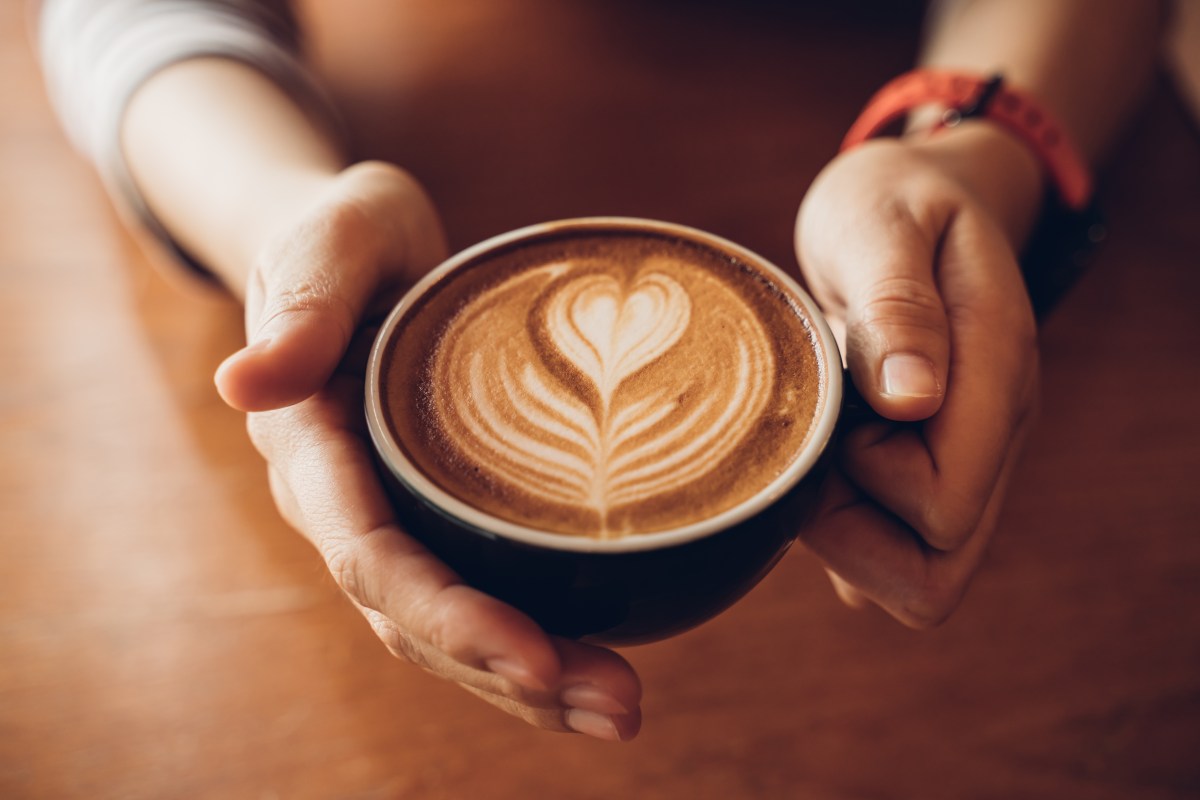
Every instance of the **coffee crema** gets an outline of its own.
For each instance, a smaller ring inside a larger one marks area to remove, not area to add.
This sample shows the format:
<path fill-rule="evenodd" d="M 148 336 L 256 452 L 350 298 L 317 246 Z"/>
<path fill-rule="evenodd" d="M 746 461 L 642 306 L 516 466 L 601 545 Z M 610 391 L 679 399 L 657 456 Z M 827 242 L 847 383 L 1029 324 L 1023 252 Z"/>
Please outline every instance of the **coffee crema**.
<path fill-rule="evenodd" d="M 822 372 L 812 331 L 796 302 L 765 273 L 718 250 L 663 234 L 623 233 L 568 233 L 487 253 L 451 272 L 412 305 L 390 339 L 381 385 L 392 434 L 413 463 L 445 492 L 490 515 L 533 528 L 562 534 L 611 538 L 675 528 L 718 515 L 759 493 L 795 459 L 809 436 L 821 392 Z"/>

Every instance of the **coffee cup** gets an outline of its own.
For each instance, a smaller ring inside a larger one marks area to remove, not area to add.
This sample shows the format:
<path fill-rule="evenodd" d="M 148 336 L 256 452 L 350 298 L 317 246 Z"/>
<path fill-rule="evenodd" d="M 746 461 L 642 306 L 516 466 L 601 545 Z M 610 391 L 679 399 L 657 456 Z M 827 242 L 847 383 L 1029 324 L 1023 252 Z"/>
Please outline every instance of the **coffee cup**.
<path fill-rule="evenodd" d="M 550 633 L 608 644 L 631 644 L 664 638 L 700 624 L 729 607 L 760 581 L 786 552 L 813 508 L 842 404 L 843 376 L 837 344 L 814 301 L 782 270 L 741 246 L 695 228 L 645 219 L 601 217 L 547 222 L 497 236 L 451 257 L 416 284 L 389 314 L 373 345 L 366 380 L 366 417 L 383 479 L 404 527 L 470 584 L 524 611 Z"/>

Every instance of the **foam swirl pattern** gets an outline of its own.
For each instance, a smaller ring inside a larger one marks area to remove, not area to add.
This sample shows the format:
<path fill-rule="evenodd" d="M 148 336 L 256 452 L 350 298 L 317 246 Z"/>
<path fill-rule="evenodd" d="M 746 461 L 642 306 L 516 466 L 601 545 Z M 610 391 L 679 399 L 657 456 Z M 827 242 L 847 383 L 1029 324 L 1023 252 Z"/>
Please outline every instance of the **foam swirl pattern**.
<path fill-rule="evenodd" d="M 428 388 L 421 411 L 456 473 L 471 477 L 457 490 L 485 511 L 550 530 L 610 538 L 689 521 L 689 497 L 718 493 L 726 506 L 738 502 L 747 491 L 731 489 L 730 474 L 760 461 L 740 452 L 753 438 L 762 439 L 764 416 L 779 412 L 775 337 L 745 297 L 712 270 L 660 254 L 621 265 L 585 258 L 560 260 L 516 272 L 465 300 L 446 326 L 428 364 Z M 711 516 L 711 501 L 694 512 Z"/>

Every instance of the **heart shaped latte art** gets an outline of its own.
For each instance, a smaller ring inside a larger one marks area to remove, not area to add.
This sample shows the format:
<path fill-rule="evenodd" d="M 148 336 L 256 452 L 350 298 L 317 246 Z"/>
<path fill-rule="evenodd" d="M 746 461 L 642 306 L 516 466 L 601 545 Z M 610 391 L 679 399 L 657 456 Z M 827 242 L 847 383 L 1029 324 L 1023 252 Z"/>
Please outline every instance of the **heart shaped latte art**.
<path fill-rule="evenodd" d="M 583 533 L 606 537 L 624 536 L 637 509 L 679 494 L 711 473 L 753 433 L 774 387 L 775 363 L 772 342 L 756 314 L 735 291 L 707 272 L 671 262 L 648 260 L 635 270 L 563 262 L 521 272 L 479 294 L 451 320 L 433 362 L 433 404 L 441 434 L 454 446 L 455 462 L 473 471 L 502 512 L 508 497 L 545 505 Z"/>
<path fill-rule="evenodd" d="M 552 296 L 545 310 L 547 333 L 559 353 L 593 384 L 606 408 L 610 404 L 613 393 L 627 377 L 654 361 L 677 344 L 688 326 L 691 314 L 691 302 L 686 291 L 673 279 L 661 272 L 641 275 L 636 284 L 627 289 L 612 275 L 588 274 L 567 282 Z"/>

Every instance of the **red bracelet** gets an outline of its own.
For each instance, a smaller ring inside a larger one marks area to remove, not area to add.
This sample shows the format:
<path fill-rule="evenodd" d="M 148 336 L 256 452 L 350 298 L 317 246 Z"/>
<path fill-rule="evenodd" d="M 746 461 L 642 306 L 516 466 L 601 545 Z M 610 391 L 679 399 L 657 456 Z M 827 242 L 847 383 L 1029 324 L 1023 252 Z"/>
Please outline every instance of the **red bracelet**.
<path fill-rule="evenodd" d="M 1092 191 L 1092 180 L 1088 169 L 1065 128 L 1029 94 L 1004 86 L 999 74 L 988 78 L 947 70 L 921 69 L 902 75 L 888 83 L 873 96 L 843 140 L 840 151 L 845 151 L 881 134 L 885 129 L 915 108 L 932 103 L 939 103 L 947 107 L 939 127 L 956 125 L 965 118 L 982 117 L 997 123 L 1013 133 L 1031 149 L 1044 169 L 1063 203 L 1074 211 L 1087 207 Z"/>

